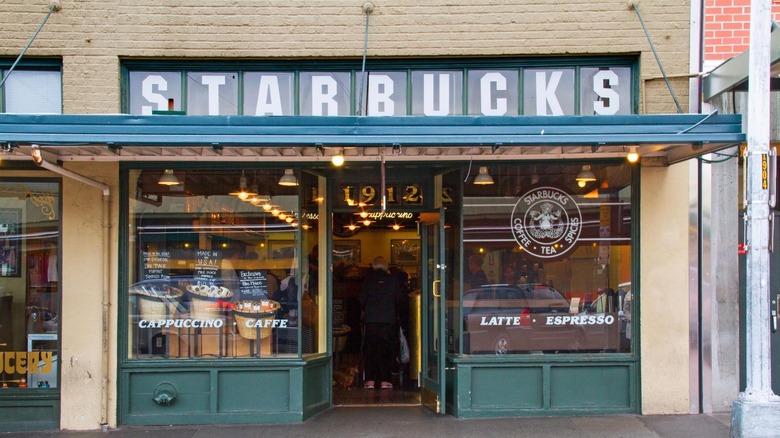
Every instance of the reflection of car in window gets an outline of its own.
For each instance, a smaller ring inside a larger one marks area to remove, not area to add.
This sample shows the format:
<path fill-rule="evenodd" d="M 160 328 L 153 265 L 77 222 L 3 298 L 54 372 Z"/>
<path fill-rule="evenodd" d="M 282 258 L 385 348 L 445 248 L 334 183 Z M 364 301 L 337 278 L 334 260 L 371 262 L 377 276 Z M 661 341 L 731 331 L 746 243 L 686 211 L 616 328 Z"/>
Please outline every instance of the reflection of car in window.
<path fill-rule="evenodd" d="M 575 351 L 603 351 L 617 348 L 617 319 L 615 314 L 591 315 L 587 313 L 570 313 L 570 303 L 556 288 L 542 284 L 507 285 L 500 284 L 484 286 L 466 291 L 463 297 L 464 352 L 468 354 L 483 353 L 505 354 L 512 353 Z"/>

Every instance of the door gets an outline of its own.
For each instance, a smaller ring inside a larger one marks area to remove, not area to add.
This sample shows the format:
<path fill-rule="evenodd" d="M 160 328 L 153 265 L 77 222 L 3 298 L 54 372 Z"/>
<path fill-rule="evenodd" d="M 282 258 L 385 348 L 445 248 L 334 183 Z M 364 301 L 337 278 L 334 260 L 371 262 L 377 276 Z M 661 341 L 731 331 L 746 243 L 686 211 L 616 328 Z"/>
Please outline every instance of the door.
<path fill-rule="evenodd" d="M 446 357 L 445 334 L 445 283 L 446 267 L 443 262 L 444 256 L 443 212 L 437 211 L 421 214 L 421 238 L 423 242 L 423 272 L 424 284 L 422 290 L 422 351 L 421 400 L 423 404 L 438 413 L 445 413 L 445 361 Z"/>

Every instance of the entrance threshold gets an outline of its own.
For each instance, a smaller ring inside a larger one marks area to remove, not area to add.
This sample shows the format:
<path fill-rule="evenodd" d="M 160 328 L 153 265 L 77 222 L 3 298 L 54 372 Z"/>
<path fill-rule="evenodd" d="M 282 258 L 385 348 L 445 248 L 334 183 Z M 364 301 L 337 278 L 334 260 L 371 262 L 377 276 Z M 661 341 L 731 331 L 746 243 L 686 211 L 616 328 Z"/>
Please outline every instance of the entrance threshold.
<path fill-rule="evenodd" d="M 340 388 L 334 388 L 333 403 L 333 407 L 392 407 L 421 406 L 420 392 L 417 388 L 409 389 L 396 388 L 391 390 L 354 388 L 347 390 Z"/>

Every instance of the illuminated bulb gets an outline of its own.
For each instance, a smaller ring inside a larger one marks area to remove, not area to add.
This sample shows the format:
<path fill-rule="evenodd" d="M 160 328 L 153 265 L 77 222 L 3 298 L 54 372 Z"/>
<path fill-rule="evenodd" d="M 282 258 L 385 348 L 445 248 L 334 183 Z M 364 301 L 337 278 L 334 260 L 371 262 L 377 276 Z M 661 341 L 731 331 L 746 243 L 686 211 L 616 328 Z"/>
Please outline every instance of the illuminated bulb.
<path fill-rule="evenodd" d="M 296 227 L 297 229 L 298 223 L 296 222 L 292 222 L 291 225 L 292 227 Z"/>
<path fill-rule="evenodd" d="M 261 248 L 265 247 L 265 243 L 263 241 L 260 245 Z"/>
<path fill-rule="evenodd" d="M 287 216 L 288 218 L 287 214 L 283 213 L 279 213 L 281 214 L 278 214 L 278 218 L 281 220 L 286 220 Z"/>
<path fill-rule="evenodd" d="M 272 208 L 273 207 L 269 204 L 267 203 L 262 206 L 263 210 L 268 211 L 270 211 Z"/>
<path fill-rule="evenodd" d="M 393 230 L 397 231 L 401 229 L 401 226 L 398 224 L 393 224 L 393 227 L 392 225 Z"/>
<path fill-rule="evenodd" d="M 222 248 L 227 248 L 228 244 L 227 243 L 223 243 L 221 244 Z"/>
<path fill-rule="evenodd" d="M 629 153 L 627 155 L 627 161 L 630 163 L 636 163 L 639 159 L 639 155 L 635 146 L 631 146 L 630 149 Z"/>
<path fill-rule="evenodd" d="M 348 227 L 348 228 L 350 231 L 354 231 L 357 227 L 354 224 L 350 224 Z"/>
<path fill-rule="evenodd" d="M 272 215 L 274 216 L 278 216 L 280 214 L 280 210 L 277 208 L 273 208 L 271 211 Z"/>
<path fill-rule="evenodd" d="M 300 227 L 305 230 L 309 230 L 311 227 L 307 224 L 305 224 Z"/>
<path fill-rule="evenodd" d="M 584 188 L 586 186 L 587 182 L 582 180 L 578 181 L 577 183 L 580 188 Z"/>
<path fill-rule="evenodd" d="M 332 157 L 331 161 L 334 166 L 338 167 L 343 165 L 345 160 L 344 161 L 343 149 L 341 149 L 337 154 Z"/>
<path fill-rule="evenodd" d="M 237 196 L 239 196 L 237 197 L 243 201 L 244 201 L 248 199 L 249 195 L 247 192 L 242 190 Z"/>
<path fill-rule="evenodd" d="M 366 226 L 368 226 L 373 222 L 367 219 L 363 221 L 363 224 Z"/>
<path fill-rule="evenodd" d="M 252 197 L 254 198 L 249 199 L 249 201 L 252 205 L 257 206 L 262 202 L 262 199 L 257 197 Z"/>
<path fill-rule="evenodd" d="M 361 211 L 360 213 L 360 217 L 364 219 L 366 219 L 368 216 L 368 212 L 364 211 Z"/>
<path fill-rule="evenodd" d="M 322 196 L 315 198 L 315 202 L 320 203 L 322 203 L 324 201 L 324 197 L 320 197 Z"/>
<path fill-rule="evenodd" d="M 484 248 L 479 248 L 479 252 L 482 253 L 484 253 Z"/>
<path fill-rule="evenodd" d="M 287 216 L 285 219 L 286 222 L 288 223 L 292 223 L 294 220 L 295 219 L 291 216 Z"/>
<path fill-rule="evenodd" d="M 188 243 L 184 243 L 184 247 L 187 248 L 191 247 L 190 246 L 190 244 Z"/>

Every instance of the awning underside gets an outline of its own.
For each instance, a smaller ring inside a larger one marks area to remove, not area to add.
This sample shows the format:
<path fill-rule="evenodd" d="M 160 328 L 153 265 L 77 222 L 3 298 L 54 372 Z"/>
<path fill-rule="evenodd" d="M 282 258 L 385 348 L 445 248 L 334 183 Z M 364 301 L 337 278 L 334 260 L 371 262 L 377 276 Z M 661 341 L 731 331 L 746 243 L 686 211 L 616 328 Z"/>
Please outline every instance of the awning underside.
<path fill-rule="evenodd" d="M 496 117 L 466 116 L 441 117 L 301 117 L 202 116 L 56 115 L 6 115 L 0 115 L 0 139 L 7 159 L 29 159 L 29 145 L 38 143 L 50 159 L 68 161 L 237 161 L 254 159 L 268 161 L 324 161 L 342 148 L 350 160 L 376 160 L 383 149 L 388 160 L 523 159 L 583 159 L 623 157 L 633 145 L 643 158 L 654 157 L 668 164 L 745 142 L 740 115 L 709 114 L 602 116 L 530 116 Z"/>

